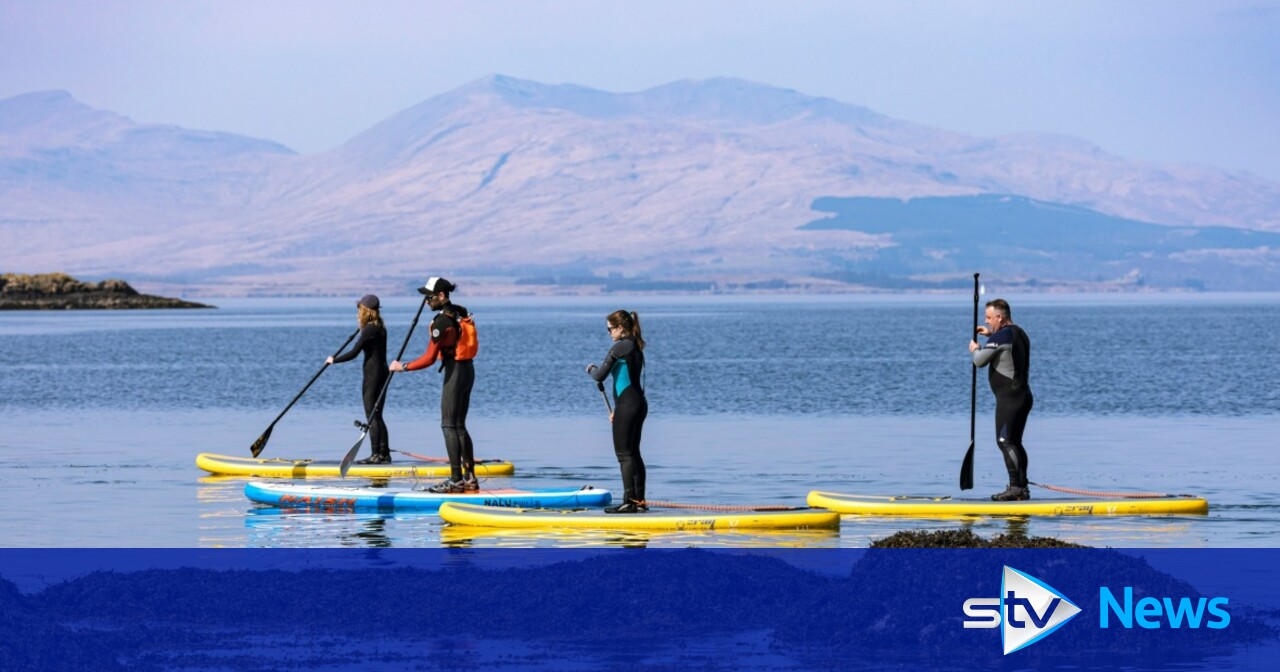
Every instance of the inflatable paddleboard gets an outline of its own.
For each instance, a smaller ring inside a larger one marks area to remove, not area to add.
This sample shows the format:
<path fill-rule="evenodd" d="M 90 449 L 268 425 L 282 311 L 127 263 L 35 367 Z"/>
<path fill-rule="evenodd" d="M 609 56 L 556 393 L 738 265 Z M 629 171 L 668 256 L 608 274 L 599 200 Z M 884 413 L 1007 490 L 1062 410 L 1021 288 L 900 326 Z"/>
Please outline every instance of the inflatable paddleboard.
<path fill-rule="evenodd" d="M 438 528 L 442 545 L 504 548 L 559 547 L 627 547 L 654 542 L 671 547 L 681 547 L 698 543 L 708 543 L 706 537 L 713 535 L 732 535 L 736 538 L 726 543 L 775 548 L 799 548 L 830 547 L 840 539 L 839 527 L 802 529 L 739 529 L 730 531 L 680 530 L 549 528 L 505 528 L 479 527 L 447 524 Z M 254 511 L 279 511 L 279 509 L 263 508 Z M 689 538 L 700 538 L 699 542 Z"/>
<path fill-rule="evenodd" d="M 340 460 L 322 460 L 238 457 L 201 452 L 196 459 L 197 466 L 214 474 L 279 478 L 339 477 Z M 347 476 L 373 478 L 407 477 L 446 478 L 451 474 L 448 462 L 442 463 L 409 460 L 382 464 L 351 464 Z M 477 460 L 475 470 L 478 477 L 508 476 L 514 473 L 514 464 L 500 460 Z"/>
<path fill-rule="evenodd" d="M 839 526 L 839 515 L 831 511 L 807 509 L 778 511 L 710 512 L 654 509 L 647 513 L 629 514 L 608 514 L 598 510 L 573 510 L 561 511 L 525 508 L 505 508 L 449 502 L 441 505 L 439 513 L 444 520 L 455 525 L 500 528 L 562 528 L 585 529 L 686 531 L 835 528 Z"/>
<path fill-rule="evenodd" d="M 823 508 L 844 514 L 898 517 L 943 517 L 997 515 L 1043 516 L 1207 514 L 1209 506 L 1207 500 L 1192 496 L 1173 496 L 1137 499 L 1125 498 L 1055 498 L 1000 502 L 984 499 L 960 499 L 948 497 L 876 496 L 813 491 L 808 494 L 807 502 L 810 506 Z"/>
<path fill-rule="evenodd" d="M 402 488 L 349 487 L 301 484 L 290 482 L 267 482 L 251 481 L 244 486 L 244 493 L 251 501 L 286 508 L 329 510 L 405 511 L 434 512 L 445 502 L 461 502 L 496 507 L 575 508 L 607 506 L 611 500 L 611 491 L 591 487 L 527 490 L 507 488 L 483 489 L 477 492 L 439 494 Z"/>

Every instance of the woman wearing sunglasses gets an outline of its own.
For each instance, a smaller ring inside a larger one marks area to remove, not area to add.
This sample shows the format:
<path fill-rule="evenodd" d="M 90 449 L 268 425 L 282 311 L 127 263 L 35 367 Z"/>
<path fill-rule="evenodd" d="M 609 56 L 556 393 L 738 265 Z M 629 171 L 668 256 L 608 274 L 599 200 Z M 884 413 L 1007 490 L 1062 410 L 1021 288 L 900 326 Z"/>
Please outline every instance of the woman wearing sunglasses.
<path fill-rule="evenodd" d="M 644 347 L 640 322 L 636 313 L 620 310 L 607 315 L 606 326 L 613 342 L 601 365 L 589 364 L 585 370 L 600 384 L 612 375 L 614 406 L 611 416 L 614 449 L 620 465 L 624 491 L 621 504 L 604 509 L 606 513 L 633 514 L 649 510 L 645 502 L 645 467 L 640 451 L 641 433 L 648 409 L 643 387 Z"/>

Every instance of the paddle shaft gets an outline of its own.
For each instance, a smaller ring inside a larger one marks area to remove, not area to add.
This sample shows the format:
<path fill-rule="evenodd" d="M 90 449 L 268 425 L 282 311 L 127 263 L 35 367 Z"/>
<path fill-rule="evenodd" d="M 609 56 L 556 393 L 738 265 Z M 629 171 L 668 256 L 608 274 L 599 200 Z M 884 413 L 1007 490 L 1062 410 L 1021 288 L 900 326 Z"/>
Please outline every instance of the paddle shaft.
<path fill-rule="evenodd" d="M 413 320 L 395 360 L 398 361 L 402 359 L 418 322 L 427 302 L 427 297 L 425 296 Z M 366 421 L 371 421 L 372 417 L 380 411 L 385 401 L 388 389 L 395 372 L 389 370 L 388 377 L 383 386 L 373 408 Z"/>
<path fill-rule="evenodd" d="M 976 432 L 976 399 L 977 377 L 977 365 L 971 365 L 971 398 L 970 431 L 970 445 L 974 445 Z M 974 273 L 974 282 L 973 313 L 972 327 L 970 333 L 976 339 L 980 298 L 979 273 Z"/>
<path fill-rule="evenodd" d="M 598 388 L 602 396 L 604 403 L 609 414 L 612 419 L 613 409 L 609 400 L 608 393 L 605 391 L 603 383 L 598 383 Z"/>
<path fill-rule="evenodd" d="M 971 363 L 971 396 L 970 429 L 970 442 L 963 461 L 960 477 L 960 490 L 967 490 L 973 488 L 973 477 L 976 430 L 976 406 L 977 366 Z M 971 340 L 976 339 L 980 296 L 979 273 L 974 273 L 973 320 L 970 336 Z"/>
<path fill-rule="evenodd" d="M 326 362 L 313 376 L 300 391 L 271 423 L 251 449 L 253 456 L 257 457 L 265 446 L 274 427 L 307 391 L 327 368 L 330 365 Z M 361 329 L 357 328 L 334 353 L 333 357 L 337 357 L 359 333 Z"/>
<path fill-rule="evenodd" d="M 359 438 L 344 457 L 340 465 L 340 476 L 345 477 L 351 463 L 368 433 L 372 418 L 379 413 L 384 403 L 388 389 L 395 372 L 389 371 L 388 376 L 375 403 L 366 419 L 366 423 Z M 397 361 L 401 360 L 409 344 L 412 335 L 430 296 L 425 294 L 400 349 L 395 359 Z"/>

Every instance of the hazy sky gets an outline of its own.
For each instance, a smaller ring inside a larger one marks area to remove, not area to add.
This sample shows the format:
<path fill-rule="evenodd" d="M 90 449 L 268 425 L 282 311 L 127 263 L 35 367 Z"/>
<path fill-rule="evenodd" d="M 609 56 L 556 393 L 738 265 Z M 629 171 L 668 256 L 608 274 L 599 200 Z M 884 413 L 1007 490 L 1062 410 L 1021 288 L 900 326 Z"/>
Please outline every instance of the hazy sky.
<path fill-rule="evenodd" d="M 1198 163 L 1280 178 L 1280 2 L 1095 0 L 1065 2 L 759 1 L 584 1 L 554 0 L 437 2 L 215 1 L 206 2 L 0 0 L 0 98 L 36 90 L 65 89 L 87 104 L 136 119 L 273 139 L 305 153 L 328 149 L 407 106 L 494 72 L 549 83 L 573 83 L 613 91 L 635 91 L 680 79 L 733 76 L 853 103 L 902 119 L 986 136 L 1028 130 L 1078 135 L 1128 159 Z"/>

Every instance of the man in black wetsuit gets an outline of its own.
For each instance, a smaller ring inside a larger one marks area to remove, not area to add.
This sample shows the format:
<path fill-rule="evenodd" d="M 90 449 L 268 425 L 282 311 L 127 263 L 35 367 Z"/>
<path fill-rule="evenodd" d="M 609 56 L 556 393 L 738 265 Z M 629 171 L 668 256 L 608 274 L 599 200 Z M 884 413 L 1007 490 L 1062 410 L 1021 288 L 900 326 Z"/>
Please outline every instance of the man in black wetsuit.
<path fill-rule="evenodd" d="M 438 313 L 431 323 L 429 344 L 425 353 L 414 361 L 406 363 L 392 362 L 390 368 L 397 371 L 411 371 L 427 368 L 439 360 L 444 377 L 441 395 L 441 423 L 451 468 L 451 477 L 444 482 L 428 489 L 432 492 L 453 493 L 480 490 L 475 474 L 473 443 L 466 427 L 466 419 L 475 378 L 474 365 L 470 359 L 458 360 L 455 355 L 462 329 L 460 320 L 469 316 L 467 309 L 451 303 L 450 294 L 457 286 L 443 278 L 433 277 L 418 291 L 427 296 L 427 304 Z"/>
<path fill-rule="evenodd" d="M 1030 498 L 1027 473 L 1027 455 L 1022 442 L 1023 432 L 1034 401 L 1029 384 L 1029 367 L 1030 345 L 1028 335 L 1012 322 L 1009 304 L 1002 299 L 995 299 L 985 304 L 985 326 L 978 327 L 977 333 L 988 337 L 985 345 L 981 346 L 974 340 L 968 345 L 975 367 L 988 367 L 989 384 L 996 398 L 996 438 L 1009 475 L 1009 485 L 1005 491 L 991 496 L 994 501 L 1026 500 Z"/>

